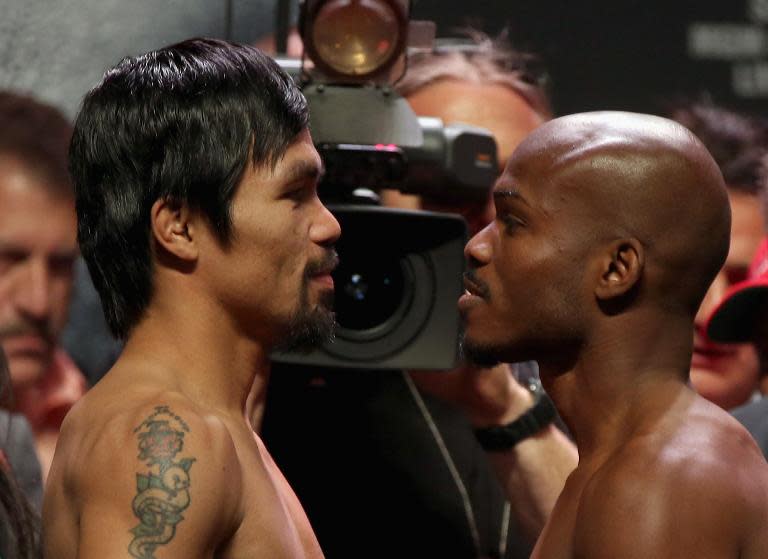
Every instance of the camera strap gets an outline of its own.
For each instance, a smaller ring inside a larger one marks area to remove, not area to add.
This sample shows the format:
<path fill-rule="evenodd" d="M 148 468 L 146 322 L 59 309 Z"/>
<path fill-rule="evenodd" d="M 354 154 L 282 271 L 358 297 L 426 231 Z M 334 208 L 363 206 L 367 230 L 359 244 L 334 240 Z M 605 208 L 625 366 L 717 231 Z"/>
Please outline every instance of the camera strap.
<path fill-rule="evenodd" d="M 469 530 L 474 544 L 477 559 L 483 559 L 480 537 L 477 523 L 468 491 L 464 483 L 447 446 L 432 415 L 426 405 L 421 395 L 407 371 L 402 371 L 402 375 L 411 395 L 428 427 L 454 482 L 462 502 Z M 505 498 L 503 508 L 498 548 L 499 558 L 505 558 L 511 509 L 510 504 Z"/>

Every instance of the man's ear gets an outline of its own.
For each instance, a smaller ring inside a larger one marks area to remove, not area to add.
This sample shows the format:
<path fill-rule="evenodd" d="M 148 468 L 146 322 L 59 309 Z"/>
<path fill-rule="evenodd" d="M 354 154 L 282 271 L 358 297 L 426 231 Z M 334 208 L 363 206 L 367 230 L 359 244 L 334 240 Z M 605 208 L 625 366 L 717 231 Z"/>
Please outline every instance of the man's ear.
<path fill-rule="evenodd" d="M 198 248 L 195 237 L 195 232 L 191 218 L 191 213 L 187 205 L 178 202 L 171 199 L 157 199 L 151 209 L 151 228 L 156 243 L 168 253 L 183 261 L 190 262 L 197 260 L 198 256 Z"/>
<path fill-rule="evenodd" d="M 645 257 L 643 245 L 635 238 L 617 240 L 612 243 L 602 257 L 599 280 L 595 289 L 595 294 L 599 301 L 607 301 L 623 297 L 633 290 L 639 283 L 643 273 Z"/>

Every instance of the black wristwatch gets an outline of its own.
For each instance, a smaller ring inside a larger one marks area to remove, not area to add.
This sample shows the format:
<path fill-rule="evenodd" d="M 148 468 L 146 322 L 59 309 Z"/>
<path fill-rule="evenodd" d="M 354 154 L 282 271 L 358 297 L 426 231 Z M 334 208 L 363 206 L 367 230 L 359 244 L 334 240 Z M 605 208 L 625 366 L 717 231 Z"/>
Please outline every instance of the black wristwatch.
<path fill-rule="evenodd" d="M 521 441 L 537 433 L 553 421 L 557 413 L 553 403 L 543 390 L 539 380 L 534 378 L 528 381 L 527 386 L 534 396 L 534 405 L 519 417 L 507 425 L 475 429 L 475 435 L 481 447 L 486 450 L 498 452 L 508 450 Z"/>

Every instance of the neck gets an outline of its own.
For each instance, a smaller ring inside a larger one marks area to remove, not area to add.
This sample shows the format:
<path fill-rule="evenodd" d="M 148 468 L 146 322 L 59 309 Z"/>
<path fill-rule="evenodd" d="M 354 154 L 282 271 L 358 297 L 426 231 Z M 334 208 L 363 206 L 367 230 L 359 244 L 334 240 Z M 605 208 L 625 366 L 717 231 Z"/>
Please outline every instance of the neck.
<path fill-rule="evenodd" d="M 243 416 L 252 424 L 261 417 L 270 369 L 269 355 L 271 347 L 268 343 L 246 336 L 220 308 L 205 313 L 198 302 L 196 308 L 189 305 L 170 304 L 164 306 L 154 302 L 126 342 L 119 364 L 127 369 L 146 371 L 152 379 L 180 392 L 195 402 L 218 410 L 223 413 Z"/>
<path fill-rule="evenodd" d="M 677 405 L 689 401 L 694 395 L 686 385 L 692 347 L 692 325 L 689 320 L 677 320 L 666 315 L 662 321 L 646 315 L 639 318 L 622 316 L 606 319 L 582 347 L 575 362 L 567 369 L 546 361 L 539 362 L 543 384 L 575 438 L 581 459 L 607 454 L 622 447 L 629 439 L 652 428 L 653 424 Z"/>

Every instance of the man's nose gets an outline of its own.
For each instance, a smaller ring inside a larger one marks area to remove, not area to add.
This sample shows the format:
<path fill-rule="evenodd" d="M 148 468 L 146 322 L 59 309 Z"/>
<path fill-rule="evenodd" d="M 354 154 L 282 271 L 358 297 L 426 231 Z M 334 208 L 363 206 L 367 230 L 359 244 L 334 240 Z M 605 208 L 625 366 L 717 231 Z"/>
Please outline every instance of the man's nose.
<path fill-rule="evenodd" d="M 41 319 L 48 315 L 50 308 L 50 272 L 47 261 L 42 258 L 31 257 L 25 264 L 24 271 L 17 279 L 17 284 L 14 288 L 14 298 L 16 306 L 20 312 L 32 318 Z"/>
<path fill-rule="evenodd" d="M 491 223 L 474 235 L 467 243 L 464 250 L 465 257 L 469 265 L 474 268 L 482 266 L 489 263 L 492 257 L 492 244 L 491 242 L 493 223 Z"/>
<path fill-rule="evenodd" d="M 313 242 L 325 246 L 334 244 L 339 238 L 341 234 L 341 228 L 338 221 L 328 208 L 321 204 L 320 214 L 310 230 L 310 237 Z"/>

